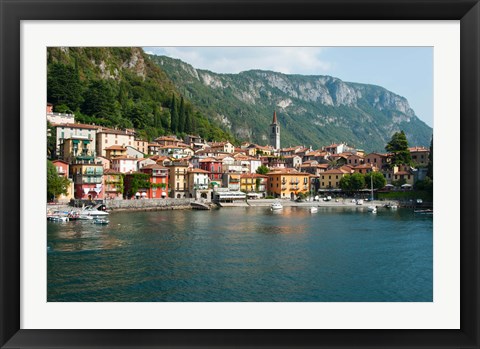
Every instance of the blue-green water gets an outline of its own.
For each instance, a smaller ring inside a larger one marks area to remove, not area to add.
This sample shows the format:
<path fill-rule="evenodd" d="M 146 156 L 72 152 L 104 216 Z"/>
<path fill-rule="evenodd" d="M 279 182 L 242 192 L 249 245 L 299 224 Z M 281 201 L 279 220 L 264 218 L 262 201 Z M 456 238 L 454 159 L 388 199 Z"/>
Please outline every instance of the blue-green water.
<path fill-rule="evenodd" d="M 209 211 L 176 210 L 172 211 L 116 213 L 110 215 L 110 224 L 106 226 L 95 225 L 89 222 L 48 223 L 48 301 L 139 301 L 156 302 L 199 301 L 364 302 L 404 301 L 409 302 L 431 302 L 433 298 L 432 216 L 413 215 L 410 210 L 402 209 L 395 211 L 380 210 L 375 214 L 353 209 L 321 208 L 316 214 L 303 207 L 286 207 L 280 213 L 272 212 L 267 208 L 225 208 Z"/>

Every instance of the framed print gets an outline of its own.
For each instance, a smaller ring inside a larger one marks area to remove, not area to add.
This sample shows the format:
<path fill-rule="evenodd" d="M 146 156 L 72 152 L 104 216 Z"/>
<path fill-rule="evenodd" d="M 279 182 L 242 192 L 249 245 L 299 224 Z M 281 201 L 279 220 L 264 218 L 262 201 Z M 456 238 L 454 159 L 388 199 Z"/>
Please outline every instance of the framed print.
<path fill-rule="evenodd" d="M 479 348 L 478 291 L 478 228 L 479 6 L 478 1 L 299 1 L 194 1 L 104 1 L 20 2 L 1 0 L 1 189 L 0 347 L 233 347 L 426 347 Z M 47 208 L 49 220 L 83 219 L 89 223 L 45 223 L 45 184 L 48 180 L 47 201 L 69 193 L 54 191 L 44 169 L 43 148 L 62 155 L 54 163 L 56 173 L 70 172 L 71 208 L 65 215 L 56 205 Z M 411 81 L 403 94 L 411 93 L 430 108 L 431 119 L 426 123 L 419 120 L 404 98 L 384 90 L 378 95 L 375 77 L 389 76 L 392 86 L 408 75 Z M 394 119 L 406 129 L 378 141 L 377 126 L 369 128 L 352 121 L 354 113 Z M 231 209 L 226 217 L 212 209 L 213 218 L 203 212 L 172 210 L 134 215 L 114 212 L 133 208 L 150 210 L 152 205 L 209 209 L 210 199 L 218 204 L 249 207 Z M 344 62 L 357 74 L 370 62 L 370 67 L 356 83 L 339 83 L 332 68 Z M 347 137 L 362 145 L 353 149 L 344 138 L 312 147 L 294 145 L 314 140 L 323 133 L 329 137 Z M 248 79 L 220 69 L 237 64 L 245 56 Z M 330 128 L 340 114 L 355 132 L 334 133 Z M 289 169 L 289 164 L 299 169 L 302 151 L 304 164 L 320 171 L 311 175 Z M 260 84 L 260 80 L 269 82 L 253 97 L 239 87 Z M 102 49 L 128 59 L 115 69 Z M 409 159 L 403 157 L 405 133 L 422 147 L 408 148 Z M 303 129 L 301 111 L 317 116 L 310 129 Z M 118 69 L 135 68 L 118 86 L 107 81 L 119 81 Z M 248 176 L 236 178 L 235 165 L 254 175 L 248 191 Z M 328 209 L 336 205 L 348 207 L 344 216 L 336 218 Z M 102 213 L 102 207 L 85 208 L 85 203 L 105 203 L 115 214 Z M 312 96 L 311 84 L 320 84 L 329 94 Z M 431 196 L 409 195 L 421 183 Z M 170 88 L 156 95 L 155 84 L 161 80 Z M 389 201 L 392 187 L 406 200 Z M 47 130 L 42 114 L 46 105 L 51 119 Z M 415 78 L 425 73 L 430 85 L 424 86 Z M 171 145 L 170 131 L 184 138 Z M 226 115 L 234 115 L 242 120 L 236 127 Z M 295 80 L 300 88 L 293 93 L 287 85 Z M 216 162 L 229 169 L 217 176 Z M 320 223 L 324 227 L 322 241 L 315 233 Z M 322 99 L 322 106 L 309 104 L 309 98 Z M 383 184 L 373 183 L 377 167 Z M 155 236 L 160 226 L 171 235 Z M 313 61 L 320 53 L 330 61 Z M 315 83 L 307 76 L 322 73 Z M 348 164 L 362 158 L 360 168 Z M 282 217 L 282 226 L 268 227 Z M 336 234 L 338 225 L 350 234 Z M 191 190 L 178 179 L 182 173 Z M 309 228 L 305 220 L 321 222 Z M 200 279 L 204 267 L 211 275 Z M 254 208 L 265 199 L 269 206 Z M 375 152 L 383 146 L 390 154 Z M 260 115 L 272 111 L 265 122 Z M 196 234 L 200 226 L 208 235 Z M 302 73 L 311 65 L 314 73 Z M 342 225 L 348 219 L 355 228 Z M 191 246 L 203 246 L 200 254 Z M 287 55 L 294 62 L 287 68 Z"/>

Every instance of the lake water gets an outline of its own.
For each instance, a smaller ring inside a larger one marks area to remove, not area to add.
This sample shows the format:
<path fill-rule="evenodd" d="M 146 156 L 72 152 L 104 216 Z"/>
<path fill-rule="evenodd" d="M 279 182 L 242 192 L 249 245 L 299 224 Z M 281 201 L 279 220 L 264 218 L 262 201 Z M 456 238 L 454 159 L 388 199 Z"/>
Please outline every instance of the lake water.
<path fill-rule="evenodd" d="M 110 213 L 110 225 L 101 226 L 85 221 L 61 223 L 48 223 L 48 301 L 112 301 L 181 302 L 185 301 L 342 302 L 431 302 L 433 298 L 433 216 L 417 215 L 406 209 L 391 211 L 380 209 L 377 214 L 367 213 L 366 209 L 334 208 L 319 208 L 318 213 L 310 213 L 306 207 L 286 207 L 280 212 L 272 212 L 268 207 L 226 208 L 208 211 L 177 210 L 171 211 Z"/>

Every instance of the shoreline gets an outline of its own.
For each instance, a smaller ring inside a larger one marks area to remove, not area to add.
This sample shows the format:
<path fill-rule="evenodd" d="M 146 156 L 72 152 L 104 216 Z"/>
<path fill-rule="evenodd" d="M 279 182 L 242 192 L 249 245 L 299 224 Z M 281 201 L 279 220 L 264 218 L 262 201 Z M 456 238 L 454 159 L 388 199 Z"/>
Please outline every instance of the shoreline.
<path fill-rule="evenodd" d="M 377 200 L 373 201 L 364 201 L 363 205 L 358 205 L 351 200 L 353 199 L 342 199 L 337 202 L 334 198 L 330 201 L 312 201 L 298 202 L 287 199 L 251 199 L 246 201 L 231 203 L 221 203 L 217 204 L 211 203 L 210 204 L 206 203 L 211 209 L 219 208 L 242 207 L 270 207 L 271 204 L 278 201 L 285 207 L 303 207 L 307 208 L 311 207 L 326 208 L 361 208 L 363 207 L 374 206 L 378 208 L 383 207 L 388 204 L 394 204 L 398 205 L 398 201 L 381 201 Z M 170 205 L 154 206 L 143 205 L 135 206 L 112 207 L 106 203 L 108 213 L 137 212 L 165 211 L 172 210 L 194 210 L 195 208 L 190 204 L 183 203 Z M 79 208 L 71 206 L 68 204 L 47 204 L 47 210 L 68 212 L 73 211 L 79 211 Z M 192 201 L 194 204 L 196 201 Z"/>

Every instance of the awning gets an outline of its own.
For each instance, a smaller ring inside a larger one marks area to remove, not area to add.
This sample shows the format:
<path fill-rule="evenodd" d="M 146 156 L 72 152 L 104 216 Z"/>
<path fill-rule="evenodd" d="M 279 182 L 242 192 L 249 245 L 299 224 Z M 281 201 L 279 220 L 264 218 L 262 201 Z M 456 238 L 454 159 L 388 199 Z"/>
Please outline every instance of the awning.
<path fill-rule="evenodd" d="M 141 195 L 142 196 L 147 196 L 147 193 L 146 192 L 142 192 Z"/>
<path fill-rule="evenodd" d="M 140 196 L 140 193 L 138 192 L 136 192 L 135 196 Z"/>
<path fill-rule="evenodd" d="M 406 187 L 410 187 L 413 185 L 407 184 L 403 184 L 401 187 L 405 188 Z"/>

